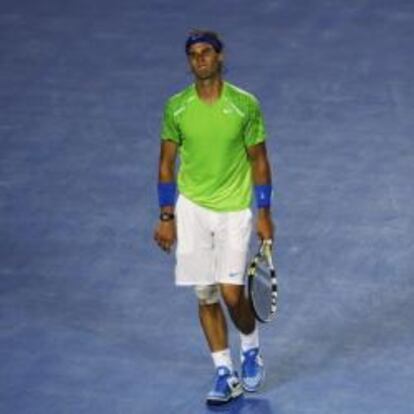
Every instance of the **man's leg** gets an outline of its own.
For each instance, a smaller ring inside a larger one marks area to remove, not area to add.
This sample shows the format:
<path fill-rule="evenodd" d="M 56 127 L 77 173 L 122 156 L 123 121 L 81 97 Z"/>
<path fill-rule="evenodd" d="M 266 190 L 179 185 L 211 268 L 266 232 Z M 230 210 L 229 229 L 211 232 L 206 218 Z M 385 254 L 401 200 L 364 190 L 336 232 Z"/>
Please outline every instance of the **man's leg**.
<path fill-rule="evenodd" d="M 198 299 L 199 309 L 199 319 L 216 367 L 221 366 L 227 366 L 231 371 L 233 370 L 232 363 L 228 346 L 228 336 L 226 320 L 220 303 L 220 292 L 217 285 L 210 285 L 206 286 L 195 286 L 195 292 Z"/>
<path fill-rule="evenodd" d="M 210 349 L 213 361 L 217 371 L 214 385 L 207 398 L 207 403 L 213 405 L 217 405 L 225 403 L 234 398 L 242 394 L 242 387 L 234 371 L 229 347 L 228 346 L 228 337 L 226 320 L 220 302 L 220 292 L 217 285 L 212 285 L 208 286 L 196 286 L 195 290 L 199 303 L 199 312 L 200 322 Z"/>
<path fill-rule="evenodd" d="M 248 301 L 244 294 L 244 289 L 243 285 L 220 284 L 221 293 L 224 301 L 226 304 L 232 319 L 234 323 L 241 333 L 247 335 L 252 333 L 255 328 L 255 318 Z"/>
<path fill-rule="evenodd" d="M 224 314 L 220 303 L 210 304 L 203 304 L 199 303 L 199 317 L 202 328 L 211 352 L 216 352 L 228 348 L 228 341 L 227 326 Z"/>
<path fill-rule="evenodd" d="M 248 300 L 244 294 L 244 287 L 241 285 L 221 284 L 220 287 L 223 299 L 226 304 L 233 322 L 240 331 L 241 343 L 242 379 L 244 390 L 252 392 L 257 391 L 264 379 L 264 370 L 263 361 L 259 352 L 259 336 L 258 329 L 253 312 L 250 307 Z"/>

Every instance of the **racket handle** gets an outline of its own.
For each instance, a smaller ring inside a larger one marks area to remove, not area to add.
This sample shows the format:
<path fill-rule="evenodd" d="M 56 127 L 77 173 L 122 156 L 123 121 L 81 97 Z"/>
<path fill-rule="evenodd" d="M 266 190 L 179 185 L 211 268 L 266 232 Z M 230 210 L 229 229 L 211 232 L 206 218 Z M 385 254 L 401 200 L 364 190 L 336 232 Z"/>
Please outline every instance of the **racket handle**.
<path fill-rule="evenodd" d="M 272 239 L 265 239 L 264 241 L 263 239 L 260 250 L 263 254 L 265 252 L 269 254 L 270 254 L 272 250 L 272 246 L 273 242 Z"/>

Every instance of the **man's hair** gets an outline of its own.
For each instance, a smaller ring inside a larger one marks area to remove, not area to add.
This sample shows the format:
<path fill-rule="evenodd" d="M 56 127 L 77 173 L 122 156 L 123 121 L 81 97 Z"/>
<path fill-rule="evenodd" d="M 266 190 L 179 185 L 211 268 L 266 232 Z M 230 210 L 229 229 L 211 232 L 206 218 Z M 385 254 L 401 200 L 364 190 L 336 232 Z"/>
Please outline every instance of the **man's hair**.
<path fill-rule="evenodd" d="M 218 33 L 214 31 L 201 29 L 193 29 L 189 32 L 185 47 L 186 54 L 188 54 L 190 48 L 193 44 L 201 42 L 205 42 L 210 44 L 214 48 L 217 53 L 219 53 L 224 49 L 224 44 L 220 37 Z"/>

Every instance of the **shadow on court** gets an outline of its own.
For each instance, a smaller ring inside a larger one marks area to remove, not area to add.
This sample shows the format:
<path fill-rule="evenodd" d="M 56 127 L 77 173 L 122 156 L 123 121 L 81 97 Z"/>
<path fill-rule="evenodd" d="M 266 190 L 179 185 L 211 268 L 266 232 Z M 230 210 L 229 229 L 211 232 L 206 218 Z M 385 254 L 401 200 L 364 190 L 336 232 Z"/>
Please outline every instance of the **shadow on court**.
<path fill-rule="evenodd" d="M 222 407 L 207 407 L 205 413 L 211 413 L 242 414 L 258 413 L 265 414 L 277 414 L 277 411 L 272 410 L 270 403 L 267 399 L 261 398 L 242 397 Z"/>

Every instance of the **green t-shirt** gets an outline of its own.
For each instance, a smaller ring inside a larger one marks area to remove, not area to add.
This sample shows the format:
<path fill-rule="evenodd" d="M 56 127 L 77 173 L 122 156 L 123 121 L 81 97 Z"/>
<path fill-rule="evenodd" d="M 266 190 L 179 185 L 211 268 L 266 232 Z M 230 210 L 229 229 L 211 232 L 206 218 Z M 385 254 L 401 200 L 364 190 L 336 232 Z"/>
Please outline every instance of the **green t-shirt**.
<path fill-rule="evenodd" d="M 250 207 L 252 195 L 252 183 L 251 168 L 246 148 L 265 141 L 265 128 L 258 100 L 251 94 L 227 82 L 224 82 L 220 98 L 211 105 L 199 99 L 194 83 L 169 99 L 165 105 L 161 139 L 175 141 L 179 146 L 180 165 L 178 175 L 178 184 L 179 192 L 198 205 L 217 211 L 237 211 Z"/>

